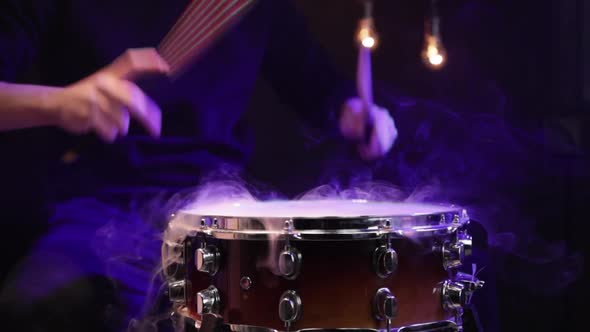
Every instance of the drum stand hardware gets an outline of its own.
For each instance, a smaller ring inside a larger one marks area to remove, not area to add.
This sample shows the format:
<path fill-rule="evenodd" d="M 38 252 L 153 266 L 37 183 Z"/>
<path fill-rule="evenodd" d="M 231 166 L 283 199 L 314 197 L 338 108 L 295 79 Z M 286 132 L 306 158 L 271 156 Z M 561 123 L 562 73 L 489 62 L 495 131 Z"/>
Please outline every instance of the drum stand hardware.
<path fill-rule="evenodd" d="M 382 278 L 386 278 L 392 274 L 397 270 L 398 264 L 398 257 L 397 253 L 391 246 L 390 239 L 388 235 L 387 244 L 383 245 L 376 248 L 373 255 L 373 266 L 377 275 Z"/>
<path fill-rule="evenodd" d="M 458 282 L 462 283 L 465 287 L 468 293 L 470 294 L 479 289 L 483 288 L 483 287 L 485 283 L 484 281 L 478 279 L 472 275 L 467 273 L 461 272 L 457 272 L 457 273 L 454 278 L 456 282 Z"/>
<path fill-rule="evenodd" d="M 391 332 L 391 321 L 397 316 L 398 312 L 398 303 L 396 298 L 388 288 L 382 288 L 378 289 L 374 298 L 374 309 L 376 318 L 380 320 L 386 320 L 387 332 Z"/>
<path fill-rule="evenodd" d="M 445 280 L 441 287 L 441 292 L 443 308 L 446 310 L 460 310 L 463 306 L 467 304 L 467 293 L 463 284 L 459 282 L 449 280 Z"/>
<path fill-rule="evenodd" d="M 221 304 L 219 291 L 213 286 L 208 287 L 208 288 L 197 293 L 196 300 L 197 313 L 201 315 L 209 313 L 218 313 Z"/>
<path fill-rule="evenodd" d="M 288 331 L 292 323 L 299 319 L 302 313 L 302 302 L 300 297 L 296 292 L 292 290 L 288 290 L 283 293 L 280 298 L 278 307 L 279 311 L 279 316 L 281 320 L 285 323 L 286 330 Z"/>
<path fill-rule="evenodd" d="M 481 281 L 475 277 L 475 270 L 473 275 L 461 272 L 457 270 L 463 263 L 465 257 L 472 255 L 472 237 L 467 233 L 466 229 L 463 227 L 458 229 L 454 237 L 454 241 L 445 241 L 442 245 L 437 244 L 432 248 L 442 254 L 443 266 L 446 271 L 449 271 L 451 278 L 443 281 L 439 288 L 443 308 L 448 311 L 454 311 L 455 321 L 462 327 L 462 318 L 466 309 L 470 307 L 470 301 L 474 292 L 484 286 L 484 281 Z"/>
<path fill-rule="evenodd" d="M 462 285 L 467 297 L 466 304 L 469 304 L 472 296 L 474 292 L 484 287 L 485 281 L 480 280 L 473 275 L 461 272 L 457 272 L 453 279 L 456 283 L 460 283 Z"/>
<path fill-rule="evenodd" d="M 457 272 L 452 280 L 448 279 L 443 282 L 440 288 L 442 302 L 444 310 L 455 311 L 455 321 L 460 325 L 462 325 L 462 318 L 466 308 L 471 315 L 473 309 L 470 305 L 471 298 L 474 292 L 480 289 L 484 286 L 485 282 L 478 279 L 473 275 L 461 272 Z"/>
<path fill-rule="evenodd" d="M 206 246 L 203 241 L 202 247 L 197 249 L 195 253 L 196 258 L 195 262 L 197 270 L 201 272 L 207 273 L 212 276 L 216 274 L 219 269 L 220 253 L 217 247 L 213 245 Z"/>
<path fill-rule="evenodd" d="M 441 250 L 443 258 L 443 266 L 445 270 L 449 270 L 457 268 L 461 266 L 463 262 L 465 256 L 465 252 L 463 243 L 459 242 L 453 242 L 447 241 L 442 245 Z"/>
<path fill-rule="evenodd" d="M 464 249 L 464 252 L 465 256 L 471 256 L 472 252 L 472 238 L 467 232 L 465 229 L 459 229 L 457 233 L 457 242 L 462 244 Z"/>

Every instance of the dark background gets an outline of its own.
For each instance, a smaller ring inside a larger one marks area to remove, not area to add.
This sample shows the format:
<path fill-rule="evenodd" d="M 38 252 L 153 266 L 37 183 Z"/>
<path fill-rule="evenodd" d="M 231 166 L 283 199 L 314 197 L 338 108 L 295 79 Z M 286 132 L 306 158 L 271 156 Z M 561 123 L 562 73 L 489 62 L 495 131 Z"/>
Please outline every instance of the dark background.
<path fill-rule="evenodd" d="M 375 0 L 375 15 L 381 43 L 372 58 L 376 88 L 383 92 L 377 100 L 392 110 L 401 136 L 408 132 L 413 133 L 422 120 L 446 128 L 431 132 L 430 140 L 445 142 L 431 148 L 433 152 L 445 148 L 458 159 L 464 157 L 469 180 L 441 171 L 446 194 L 437 197 L 454 198 L 482 207 L 499 206 L 496 213 L 480 213 L 491 232 L 489 241 L 497 246 L 489 251 L 496 268 L 487 275 L 492 291 L 481 296 L 497 296 L 497 314 L 482 312 L 481 317 L 495 321 L 487 324 L 488 331 L 555 331 L 578 330 L 577 325 L 583 326 L 584 288 L 583 246 L 586 236 L 583 230 L 590 185 L 588 167 L 590 103 L 590 3 L 580 0 L 550 1 L 439 0 L 443 41 L 450 56 L 444 70 L 433 72 L 424 67 L 419 57 L 423 39 L 423 24 L 428 2 L 404 0 Z M 402 137 L 389 161 L 367 165 L 355 160 L 337 147 L 315 142 L 306 131 L 280 125 L 287 122 L 298 123 L 295 114 L 277 102 L 268 86 L 262 81 L 250 115 L 258 130 L 258 149 L 253 169 L 260 180 L 277 185 L 282 191 L 295 195 L 332 180 L 343 173 L 411 187 L 421 180 L 409 181 L 420 170 L 400 172 L 396 153 L 409 155 L 408 145 L 416 144 Z M 353 36 L 362 8 L 356 0 L 298 0 L 298 4 L 310 20 L 311 29 L 328 52 L 342 68 L 353 74 L 356 66 L 356 53 Z M 497 135 L 508 139 L 499 139 L 493 148 L 475 143 L 470 148 L 465 141 L 484 142 L 486 135 Z M 470 119 L 478 116 L 499 120 L 503 125 L 487 127 Z M 503 250 L 502 234 L 515 235 L 519 245 Z M 423 172 L 438 172 L 434 159 L 417 164 Z M 508 133 L 523 132 L 533 138 L 525 143 Z M 447 130 L 462 132 L 460 138 L 449 135 Z M 499 169 L 497 178 L 488 175 Z M 404 100 L 415 106 L 406 108 Z M 461 195 L 447 194 L 464 191 Z"/>

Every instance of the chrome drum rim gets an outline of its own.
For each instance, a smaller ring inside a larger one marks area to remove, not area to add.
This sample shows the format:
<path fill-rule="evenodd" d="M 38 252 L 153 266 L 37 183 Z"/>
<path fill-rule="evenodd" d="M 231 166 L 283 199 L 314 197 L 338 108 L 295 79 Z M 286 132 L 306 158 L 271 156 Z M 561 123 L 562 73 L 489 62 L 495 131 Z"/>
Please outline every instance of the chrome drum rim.
<path fill-rule="evenodd" d="M 367 202 L 380 210 L 378 215 L 367 214 L 355 216 L 338 216 L 338 211 L 334 211 L 333 215 L 328 215 L 319 217 L 299 216 L 295 213 L 291 214 L 279 213 L 274 217 L 270 212 L 263 216 L 234 214 L 222 211 L 190 209 L 181 210 L 171 216 L 169 227 L 183 228 L 186 233 L 201 233 L 215 238 L 229 240 L 265 240 L 269 239 L 316 240 L 320 241 L 333 240 L 379 239 L 387 235 L 394 237 L 430 237 L 436 235 L 442 235 L 451 234 L 469 222 L 469 217 L 466 210 L 460 207 L 452 205 L 428 205 L 429 212 L 425 213 L 419 211 L 415 213 L 406 211 L 402 213 L 393 211 L 389 214 L 382 211 L 385 203 L 394 208 L 398 206 L 403 207 L 403 203 L 379 202 Z M 359 200 L 352 201 L 341 201 L 342 204 L 358 204 Z M 273 208 L 272 201 L 266 207 L 264 203 L 257 203 L 263 207 Z M 324 203 L 320 200 L 317 204 Z"/>

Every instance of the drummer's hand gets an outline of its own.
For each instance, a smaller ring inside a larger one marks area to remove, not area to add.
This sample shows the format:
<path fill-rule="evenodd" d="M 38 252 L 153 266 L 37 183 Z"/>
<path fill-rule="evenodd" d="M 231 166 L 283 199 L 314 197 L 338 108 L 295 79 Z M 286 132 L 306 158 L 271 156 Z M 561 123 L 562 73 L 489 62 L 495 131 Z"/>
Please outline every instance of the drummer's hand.
<path fill-rule="evenodd" d="M 130 49 L 105 68 L 82 80 L 64 88 L 55 89 L 47 96 L 46 103 L 52 114 L 53 124 L 71 133 L 80 134 L 95 132 L 102 139 L 107 142 L 112 142 L 120 135 L 127 135 L 129 126 L 130 117 L 139 122 L 153 137 L 159 137 L 161 129 L 161 110 L 132 80 L 151 74 L 166 74 L 170 68 L 154 49 Z"/>
<path fill-rule="evenodd" d="M 343 136 L 353 141 L 357 142 L 357 146 L 359 154 L 364 160 L 373 160 L 384 156 L 389 152 L 397 137 L 398 133 L 393 119 L 387 109 L 374 105 L 370 113 L 366 111 L 360 98 L 350 98 L 343 106 L 340 118 L 340 129 Z M 372 116 L 373 125 L 369 127 L 370 120 Z M 370 134 L 367 130 L 371 130 Z"/>

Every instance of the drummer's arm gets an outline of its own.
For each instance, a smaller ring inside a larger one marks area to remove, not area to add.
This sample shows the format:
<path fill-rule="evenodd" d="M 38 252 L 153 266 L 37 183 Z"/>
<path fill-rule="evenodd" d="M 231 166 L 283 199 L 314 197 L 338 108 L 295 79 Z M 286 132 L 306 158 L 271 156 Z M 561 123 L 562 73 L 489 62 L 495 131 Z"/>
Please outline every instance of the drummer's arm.
<path fill-rule="evenodd" d="M 360 156 L 365 159 L 373 159 L 381 157 L 388 153 L 397 136 L 397 130 L 388 110 L 374 106 L 374 124 L 371 131 L 367 133 L 367 114 L 358 98 L 354 79 L 343 74 L 312 37 L 309 32 L 304 18 L 289 1 L 275 1 L 273 11 L 273 20 L 270 28 L 271 38 L 263 66 L 264 74 L 270 82 L 282 101 L 294 107 L 307 124 L 317 128 L 331 136 L 344 137 L 352 141 L 357 145 Z"/>
<path fill-rule="evenodd" d="M 50 126 L 55 124 L 55 114 L 47 103 L 48 97 L 55 88 L 37 85 L 13 84 L 0 81 L 0 131 L 29 128 L 35 127 Z"/>
<path fill-rule="evenodd" d="M 52 24 L 59 17 L 52 0 L 23 1 L 19 0 L 0 0 L 0 131 L 47 126 L 55 126 L 74 134 L 84 134 L 93 131 L 104 141 L 112 142 L 119 136 L 127 134 L 131 118 L 138 121 L 152 136 L 159 137 L 161 126 L 161 115 L 159 107 L 133 82 L 127 78 L 145 75 L 166 73 L 170 68 L 154 49 L 130 49 L 107 66 L 88 76 L 65 87 L 55 87 L 31 84 L 26 84 L 25 74 L 33 68 L 39 54 L 40 40 L 52 40 L 45 32 L 52 30 Z"/>

